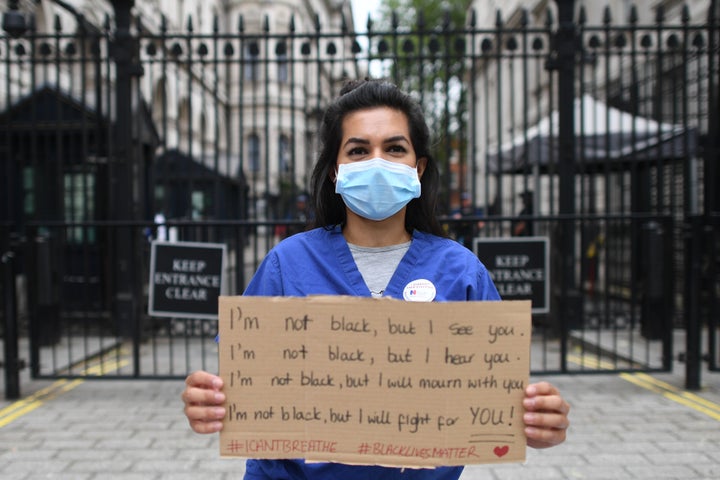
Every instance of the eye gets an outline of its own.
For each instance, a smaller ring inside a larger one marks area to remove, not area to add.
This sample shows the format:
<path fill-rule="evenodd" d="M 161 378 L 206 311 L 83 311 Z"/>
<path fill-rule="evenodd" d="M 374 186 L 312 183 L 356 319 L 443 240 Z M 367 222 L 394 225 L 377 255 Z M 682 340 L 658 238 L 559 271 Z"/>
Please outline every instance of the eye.
<path fill-rule="evenodd" d="M 407 149 L 404 146 L 397 144 L 388 147 L 387 150 L 390 153 L 395 153 L 400 154 L 407 153 Z"/>
<path fill-rule="evenodd" d="M 347 152 L 347 155 L 350 156 L 366 155 L 368 153 L 366 148 L 358 146 L 351 149 Z"/>

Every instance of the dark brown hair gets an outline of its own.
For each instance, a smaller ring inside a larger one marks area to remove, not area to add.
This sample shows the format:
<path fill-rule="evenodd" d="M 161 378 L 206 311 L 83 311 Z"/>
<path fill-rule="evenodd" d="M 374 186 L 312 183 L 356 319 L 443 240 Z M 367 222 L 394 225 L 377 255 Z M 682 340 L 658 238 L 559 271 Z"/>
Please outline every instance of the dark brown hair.
<path fill-rule="evenodd" d="M 421 179 L 421 196 L 411 201 L 407 207 L 405 222 L 406 230 L 411 233 L 414 229 L 438 235 L 445 235 L 436 217 L 436 213 L 439 184 L 439 171 L 429 149 L 430 136 L 428 127 L 420 104 L 409 95 L 403 92 L 395 85 L 383 80 L 368 79 L 350 82 L 343 87 L 338 98 L 333 101 L 325 112 L 319 133 L 320 153 L 311 178 L 311 188 L 315 212 L 314 227 L 330 228 L 344 223 L 346 219 L 345 205 L 340 195 L 335 193 L 335 187 L 331 175 L 335 168 L 342 138 L 342 122 L 347 115 L 356 111 L 379 107 L 388 107 L 404 113 L 408 120 L 410 139 L 417 158 L 427 158 L 427 164 Z"/>

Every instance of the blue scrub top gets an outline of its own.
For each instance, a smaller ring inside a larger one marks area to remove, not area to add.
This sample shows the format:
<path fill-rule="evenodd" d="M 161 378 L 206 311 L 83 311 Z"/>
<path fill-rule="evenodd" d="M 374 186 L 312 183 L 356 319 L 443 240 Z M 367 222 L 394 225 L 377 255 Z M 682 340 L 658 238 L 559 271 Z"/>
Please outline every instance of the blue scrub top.
<path fill-rule="evenodd" d="M 287 238 L 268 253 L 245 291 L 244 295 L 267 296 L 304 296 L 313 294 L 346 295 L 370 297 L 371 294 L 358 269 L 339 226 L 329 230 L 321 228 L 298 234 Z M 425 279 L 433 283 L 436 289 L 435 301 L 500 300 L 499 295 L 486 268 L 473 253 L 453 240 L 439 237 L 415 230 L 409 250 L 401 260 L 383 295 L 403 300 L 404 287 L 414 280 Z"/>
<path fill-rule="evenodd" d="M 358 270 L 340 227 L 330 229 L 320 228 L 288 237 L 270 251 L 261 264 L 244 294 L 256 296 L 304 296 L 318 294 L 370 297 L 371 293 Z M 409 249 L 402 259 L 384 292 L 384 296 L 403 299 L 403 291 L 409 283 L 421 279 L 431 281 L 437 291 L 434 301 L 501 300 L 499 295 L 485 267 L 473 253 L 455 241 L 415 230 Z M 386 480 L 397 479 L 420 480 L 449 480 L 459 478 L 463 467 L 444 467 L 433 469 L 407 469 L 373 466 L 356 466 L 333 463 L 306 463 L 301 459 L 288 460 L 247 460 L 245 479 L 303 479 Z"/>

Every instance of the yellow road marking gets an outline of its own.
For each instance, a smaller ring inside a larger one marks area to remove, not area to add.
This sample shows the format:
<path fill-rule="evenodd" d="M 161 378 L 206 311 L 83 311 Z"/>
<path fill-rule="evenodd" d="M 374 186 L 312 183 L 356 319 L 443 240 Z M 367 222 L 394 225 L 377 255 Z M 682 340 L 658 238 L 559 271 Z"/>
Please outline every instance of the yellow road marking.
<path fill-rule="evenodd" d="M 41 389 L 34 393 L 24 398 L 19 400 L 0 410 L 0 429 L 23 416 L 33 411 L 39 407 L 63 393 L 69 392 L 86 381 L 82 379 L 61 379 L 54 382 L 49 386 Z M 116 350 L 112 350 L 103 356 L 93 360 L 93 364 L 80 373 L 84 375 L 98 376 L 118 370 L 126 366 L 131 362 L 125 358 L 117 360 L 104 360 L 104 356 L 111 356 L 117 354 Z M 120 354 L 126 354 L 125 350 L 120 350 Z"/>
<path fill-rule="evenodd" d="M 579 355 L 569 354 L 567 359 L 576 364 L 584 367 L 588 367 L 593 369 L 597 369 L 610 370 L 615 368 L 615 366 L 609 362 L 600 359 L 593 355 L 585 355 L 581 356 Z"/>
<path fill-rule="evenodd" d="M 716 420 L 720 421 L 720 404 L 711 401 L 689 392 L 680 389 L 672 385 L 655 378 L 645 373 L 621 373 L 619 377 L 633 384 L 661 395 L 670 400 L 704 414 Z M 585 355 L 581 356 L 572 354 L 568 356 L 568 360 L 579 365 L 602 370 L 609 370 L 615 368 L 615 366 L 594 355 Z"/>
<path fill-rule="evenodd" d="M 671 400 L 702 413 L 716 420 L 720 421 L 720 405 L 689 392 L 680 389 L 674 386 L 643 373 L 638 373 L 634 374 L 620 374 L 621 378 L 643 388 L 657 393 Z"/>
<path fill-rule="evenodd" d="M 76 387 L 79 383 L 75 384 L 71 383 L 67 380 L 58 380 L 48 387 L 46 387 L 31 395 L 23 399 L 19 400 L 0 410 L 0 428 L 5 426 L 26 414 L 31 412 L 39 407 L 49 400 L 57 396 L 62 391 L 68 391 Z"/>
<path fill-rule="evenodd" d="M 7 412 L 4 411 L 9 409 L 9 407 L 0 411 L 0 428 L 1 428 L 24 415 L 31 412 L 43 404 L 41 401 L 35 401 L 27 403 L 21 401 L 10 406 L 13 408 Z"/>

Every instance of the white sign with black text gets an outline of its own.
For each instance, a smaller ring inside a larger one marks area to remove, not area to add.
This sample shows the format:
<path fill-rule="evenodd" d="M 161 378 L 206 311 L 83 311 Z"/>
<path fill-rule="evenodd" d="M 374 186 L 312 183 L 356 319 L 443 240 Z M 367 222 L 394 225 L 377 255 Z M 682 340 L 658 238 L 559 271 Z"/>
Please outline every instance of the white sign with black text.
<path fill-rule="evenodd" d="M 549 313 L 549 237 L 494 237 L 492 238 L 475 238 L 473 245 L 473 251 L 487 268 L 503 300 L 532 300 L 532 314 Z"/>
<path fill-rule="evenodd" d="M 225 293 L 223 279 L 226 245 L 214 243 L 152 241 L 149 287 L 149 314 L 154 316 L 217 319 L 218 297 Z"/>

